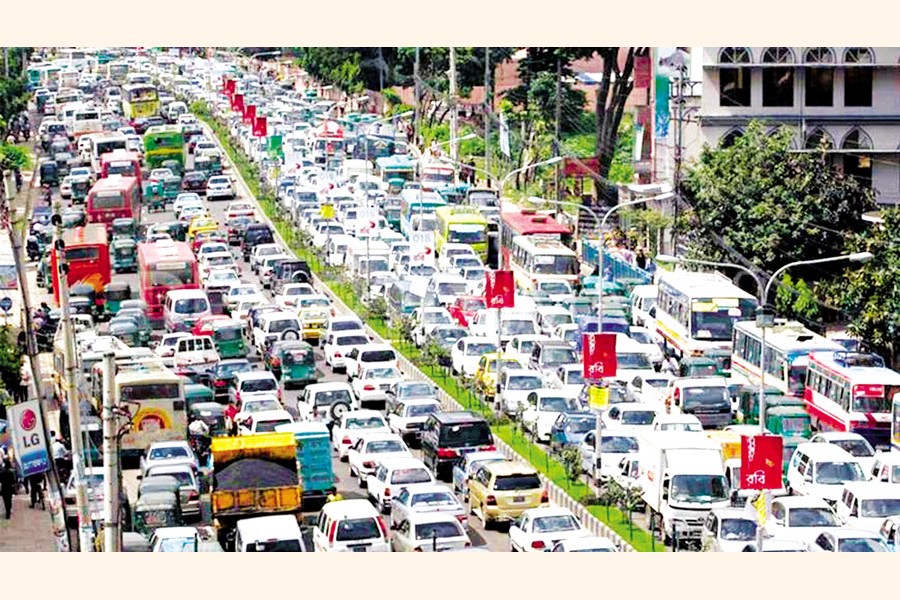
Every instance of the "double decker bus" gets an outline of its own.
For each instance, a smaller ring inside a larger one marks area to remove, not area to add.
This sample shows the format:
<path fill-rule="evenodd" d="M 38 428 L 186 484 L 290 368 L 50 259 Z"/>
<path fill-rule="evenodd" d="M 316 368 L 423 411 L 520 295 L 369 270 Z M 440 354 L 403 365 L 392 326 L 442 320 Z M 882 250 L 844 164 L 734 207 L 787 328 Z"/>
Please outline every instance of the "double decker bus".
<path fill-rule="evenodd" d="M 139 154 L 133 151 L 121 150 L 113 150 L 115 151 L 104 154 L 100 157 L 100 163 L 99 178 L 105 178 L 112 175 L 118 175 L 139 178 L 142 176 L 141 171 L 141 159 Z"/>
<path fill-rule="evenodd" d="M 184 166 L 184 137 L 181 125 L 162 125 L 149 127 L 144 134 L 144 148 L 146 164 L 151 169 L 158 168 L 165 160 L 177 160 L 180 165 Z"/>
<path fill-rule="evenodd" d="M 155 116 L 159 113 L 160 108 L 160 104 L 157 87 L 149 83 L 135 83 L 122 86 L 122 106 L 123 114 L 126 119 L 134 120 L 139 118 Z"/>
<path fill-rule="evenodd" d="M 515 236 L 512 241 L 510 252 L 509 267 L 513 273 L 517 286 L 526 291 L 536 289 L 539 282 L 548 281 L 566 281 L 571 286 L 576 285 L 579 275 L 579 265 L 577 256 L 573 250 L 556 240 L 538 239 L 526 236 Z"/>
<path fill-rule="evenodd" d="M 900 391 L 900 373 L 885 367 L 884 359 L 876 354 L 839 351 L 835 352 L 814 352 L 810 354 L 804 399 L 813 427 L 820 431 L 854 432 L 863 436 L 877 449 L 888 449 L 891 443 L 892 400 Z"/>
<path fill-rule="evenodd" d="M 401 193 L 401 208 L 400 225 L 401 231 L 408 239 L 412 231 L 436 231 L 437 223 L 434 216 L 436 210 L 441 207 L 447 206 L 447 202 L 436 193 L 432 192 L 425 192 L 420 189 L 404 189 Z"/>
<path fill-rule="evenodd" d="M 175 242 L 162 241 L 153 243 L 138 243 L 138 270 L 140 278 L 140 296 L 148 306 L 148 318 L 155 323 L 161 323 L 163 319 L 163 307 L 166 295 L 170 290 L 200 288 L 200 282 L 197 260 L 189 245 L 184 242 Z"/>
<path fill-rule="evenodd" d="M 468 244 L 483 260 L 487 260 L 488 247 L 487 238 L 488 222 L 484 215 L 475 207 L 445 206 L 436 209 L 435 214 L 437 219 L 436 242 L 436 253 L 441 254 L 445 243 L 459 243 Z"/>
<path fill-rule="evenodd" d="M 683 270 L 663 271 L 659 278 L 656 308 L 656 330 L 663 340 L 665 351 L 679 358 L 702 355 L 707 352 L 725 351 L 731 354 L 734 322 L 753 319 L 758 303 L 753 296 L 735 285 L 725 276 L 716 272 L 692 272 Z"/>
<path fill-rule="evenodd" d="M 798 322 L 778 319 L 773 327 L 767 329 L 764 351 L 761 332 L 755 321 L 741 321 L 734 324 L 733 345 L 731 359 L 732 369 L 747 378 L 754 386 L 758 385 L 761 377 L 760 364 L 761 353 L 765 351 L 766 374 L 765 381 L 766 385 L 776 388 L 784 395 L 803 397 L 805 389 L 809 355 L 813 352 L 832 352 L 844 350 L 841 345 L 811 331 Z"/>
<path fill-rule="evenodd" d="M 139 219 L 142 196 L 141 180 L 137 177 L 128 177 L 120 175 L 110 175 L 97 181 L 88 192 L 85 207 L 87 218 L 90 223 L 103 223 L 109 226 L 115 218 L 130 218 Z"/>
<path fill-rule="evenodd" d="M 522 209 L 514 207 L 505 207 L 501 214 L 500 233 L 502 268 L 510 269 L 510 260 L 514 237 L 521 236 L 543 240 L 554 240 L 564 244 L 569 241 L 572 233 L 570 228 L 557 222 L 552 216 L 532 209 Z"/>
<path fill-rule="evenodd" d="M 85 226 L 67 230 L 63 233 L 64 254 L 68 269 L 66 280 L 69 287 L 79 283 L 91 285 L 97 293 L 97 303 L 101 304 L 103 288 L 111 281 L 111 269 L 106 226 L 99 224 L 89 224 Z M 55 300 L 59 305 L 59 251 L 55 249 L 51 252 L 51 264 L 52 282 Z"/>
<path fill-rule="evenodd" d="M 121 439 L 120 450 L 124 457 L 138 458 L 153 442 L 185 440 L 187 436 L 187 414 L 183 378 L 152 357 L 134 361 L 117 361 L 115 380 L 115 395 L 121 408 L 127 411 L 131 418 L 131 426 Z M 92 403 L 99 412 L 102 408 L 103 376 L 96 369 L 102 369 L 102 364 L 97 364 L 92 379 Z"/>

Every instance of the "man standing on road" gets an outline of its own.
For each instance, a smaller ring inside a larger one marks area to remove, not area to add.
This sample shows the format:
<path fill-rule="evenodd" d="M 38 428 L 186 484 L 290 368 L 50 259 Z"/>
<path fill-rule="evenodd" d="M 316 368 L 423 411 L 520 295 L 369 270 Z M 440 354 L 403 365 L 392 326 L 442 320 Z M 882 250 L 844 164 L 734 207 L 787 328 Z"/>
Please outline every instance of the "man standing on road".
<path fill-rule="evenodd" d="M 237 433 L 237 425 L 235 418 L 238 412 L 236 405 L 231 401 L 226 408 L 224 412 L 226 420 L 226 424 L 230 436 L 235 436 Z"/>
<path fill-rule="evenodd" d="M 12 499 L 15 491 L 16 483 L 16 474 L 10 461 L 7 458 L 0 469 L 0 496 L 3 500 L 5 511 L 5 516 L 7 520 L 11 518 L 12 504 Z"/>

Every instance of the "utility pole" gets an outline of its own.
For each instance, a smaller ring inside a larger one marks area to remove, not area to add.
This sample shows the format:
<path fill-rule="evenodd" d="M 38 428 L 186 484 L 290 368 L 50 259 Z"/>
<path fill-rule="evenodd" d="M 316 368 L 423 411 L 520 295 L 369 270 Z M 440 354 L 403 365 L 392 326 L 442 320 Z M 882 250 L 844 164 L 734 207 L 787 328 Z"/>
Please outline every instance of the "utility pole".
<path fill-rule="evenodd" d="M 75 480 L 76 501 L 79 529 L 79 548 L 81 552 L 93 552 L 92 535 L 93 531 L 85 478 L 83 445 L 80 418 L 80 403 L 76 389 L 75 381 L 77 370 L 74 341 L 74 332 L 71 320 L 71 309 L 69 303 L 69 288 L 67 279 L 68 267 L 65 257 L 65 245 L 62 239 L 62 218 L 57 212 L 52 218 L 52 223 L 55 227 L 54 250 L 57 254 L 60 306 L 62 314 L 61 321 L 64 340 L 64 386 L 69 418 L 72 457 Z"/>
<path fill-rule="evenodd" d="M 420 70 L 420 48 L 415 46 L 414 73 L 415 103 L 414 128 L 414 139 L 410 142 L 417 146 L 418 146 L 420 137 L 421 101 Z"/>
<path fill-rule="evenodd" d="M 556 68 L 555 115 L 555 134 L 553 142 L 554 153 L 554 157 L 560 156 L 560 152 L 561 114 L 561 89 L 562 67 L 561 58 L 557 52 Z M 555 164 L 555 179 L 556 201 L 562 202 L 561 183 L 561 163 Z"/>
<path fill-rule="evenodd" d="M 13 256 L 22 294 L 26 339 L 26 347 L 39 402 L 41 418 L 45 439 L 52 444 L 48 414 L 50 409 L 48 399 L 41 392 L 42 375 L 39 363 L 35 328 L 32 321 L 30 294 L 22 257 L 22 243 L 15 224 L 11 223 L 8 231 L 13 249 Z M 59 552 L 67 552 L 71 551 L 63 509 L 63 493 L 56 464 L 51 452 L 51 467 L 47 474 L 47 486 L 46 490 L 55 541 Z M 28 210 L 26 205 L 26 216 Z"/>
<path fill-rule="evenodd" d="M 485 46 L 485 64 L 484 87 L 484 148 L 484 171 L 491 174 L 490 140 L 490 136 L 492 112 L 491 85 L 490 58 L 490 48 Z M 490 184 L 489 178 L 485 183 Z"/>
<path fill-rule="evenodd" d="M 117 400 L 115 396 L 115 353 L 107 352 L 104 357 L 103 417 L 104 497 L 104 552 L 120 552 L 119 517 L 119 500 L 118 427 L 116 413 Z"/>
<path fill-rule="evenodd" d="M 450 146 L 451 160 L 458 163 L 458 122 L 457 99 L 456 64 L 456 58 L 455 47 L 450 47 L 449 62 L 449 91 L 450 113 L 450 133 L 451 141 Z M 456 168 L 454 177 L 455 183 L 458 183 L 457 175 L 459 170 Z"/>
<path fill-rule="evenodd" d="M 675 150 L 675 170 L 673 179 L 675 196 L 674 209 L 674 217 L 676 226 L 679 218 L 681 198 L 681 173 L 683 157 L 683 131 L 684 109 L 684 75 L 686 68 L 681 51 L 677 49 L 674 61 L 678 71 L 677 80 L 676 103 Z M 673 254 L 677 256 L 678 252 L 677 233 L 677 227 L 673 225 L 672 237 Z"/>

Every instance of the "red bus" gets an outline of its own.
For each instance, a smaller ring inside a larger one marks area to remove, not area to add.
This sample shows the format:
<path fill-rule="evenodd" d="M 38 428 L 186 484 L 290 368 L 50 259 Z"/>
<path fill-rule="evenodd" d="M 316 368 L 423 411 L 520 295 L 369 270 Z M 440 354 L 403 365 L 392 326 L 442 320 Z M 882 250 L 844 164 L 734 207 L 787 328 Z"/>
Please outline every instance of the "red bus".
<path fill-rule="evenodd" d="M 148 306 L 148 318 L 155 323 L 163 320 L 163 307 L 166 294 L 169 290 L 199 288 L 200 282 L 197 260 L 189 245 L 183 242 L 158 241 L 160 242 L 138 244 L 138 269 L 140 280 L 140 296 Z"/>
<path fill-rule="evenodd" d="M 521 209 L 515 206 L 509 208 L 505 207 L 501 213 L 500 242 L 503 269 L 510 269 L 510 250 L 513 244 L 513 238 L 517 236 L 526 236 L 542 240 L 555 240 L 567 245 L 573 232 L 568 226 L 559 223 L 554 219 L 553 215 L 531 209 Z"/>
<path fill-rule="evenodd" d="M 102 302 L 103 287 L 111 282 L 111 268 L 106 227 L 101 224 L 89 224 L 83 227 L 79 227 L 65 231 L 63 235 L 65 258 L 69 268 L 67 277 L 68 287 L 79 283 L 90 284 L 97 293 L 98 305 Z M 57 249 L 51 252 L 51 264 L 52 282 L 55 300 L 59 305 L 59 275 Z"/>
<path fill-rule="evenodd" d="M 111 175 L 96 182 L 88 192 L 85 209 L 88 221 L 92 223 L 105 223 L 108 227 L 115 218 L 130 218 L 139 219 L 142 195 L 141 180 L 135 177 L 127 177 L 120 175 Z"/>
<path fill-rule="evenodd" d="M 105 178 L 111 175 L 121 175 L 127 177 L 141 178 L 141 159 L 138 153 L 119 149 L 106 153 L 101 156 L 99 178 Z"/>

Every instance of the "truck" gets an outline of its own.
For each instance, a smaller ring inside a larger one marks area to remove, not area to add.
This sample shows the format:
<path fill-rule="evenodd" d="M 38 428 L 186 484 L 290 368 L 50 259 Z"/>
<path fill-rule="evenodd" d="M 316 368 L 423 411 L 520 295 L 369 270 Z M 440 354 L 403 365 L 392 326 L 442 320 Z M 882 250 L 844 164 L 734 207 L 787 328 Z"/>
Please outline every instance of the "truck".
<path fill-rule="evenodd" d="M 638 482 L 642 489 L 642 497 L 650 512 L 651 528 L 659 527 L 667 544 L 700 539 L 704 521 L 711 509 L 724 508 L 730 506 L 730 487 L 726 477 L 721 445 L 710 439 L 702 432 L 647 431 L 639 436 L 639 471 Z"/>
<path fill-rule="evenodd" d="M 303 501 L 314 500 L 324 501 L 329 494 L 335 494 L 337 490 L 335 483 L 335 477 L 332 464 L 329 430 L 324 422 L 307 421 L 276 426 L 276 432 L 290 432 L 295 436 L 297 450 L 296 454 L 303 488 Z"/>
<path fill-rule="evenodd" d="M 303 489 L 297 458 L 297 444 L 293 433 L 277 432 L 246 436 L 213 438 L 211 442 L 212 474 L 210 484 L 210 498 L 212 523 L 216 530 L 219 542 L 227 551 L 233 547 L 236 523 L 243 518 L 275 514 L 293 514 L 299 521 L 302 504 Z"/>

